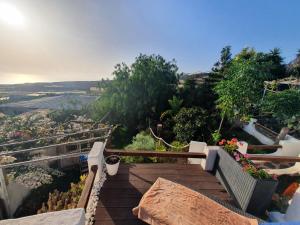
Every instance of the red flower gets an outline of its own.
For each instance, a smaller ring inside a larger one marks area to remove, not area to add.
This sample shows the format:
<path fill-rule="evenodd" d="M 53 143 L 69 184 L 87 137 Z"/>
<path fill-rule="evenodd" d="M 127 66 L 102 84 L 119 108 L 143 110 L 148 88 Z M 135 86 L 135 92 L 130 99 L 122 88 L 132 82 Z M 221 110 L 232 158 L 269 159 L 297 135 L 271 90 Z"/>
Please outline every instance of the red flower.
<path fill-rule="evenodd" d="M 223 139 L 219 142 L 219 145 L 224 145 L 224 144 L 226 141 L 227 140 Z"/>
<path fill-rule="evenodd" d="M 236 143 L 237 141 L 238 143 L 238 139 L 236 138 L 232 138 L 232 140 L 231 141 Z"/>
<path fill-rule="evenodd" d="M 249 155 L 248 154 L 244 154 L 243 156 L 245 159 L 249 159 Z"/>

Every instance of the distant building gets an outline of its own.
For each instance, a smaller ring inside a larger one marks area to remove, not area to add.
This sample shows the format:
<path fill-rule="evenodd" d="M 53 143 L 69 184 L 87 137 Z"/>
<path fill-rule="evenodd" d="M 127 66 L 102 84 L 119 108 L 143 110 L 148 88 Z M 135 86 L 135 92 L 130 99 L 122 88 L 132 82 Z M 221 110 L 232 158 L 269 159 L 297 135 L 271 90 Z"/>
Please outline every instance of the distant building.
<path fill-rule="evenodd" d="M 0 102 L 2 102 L 7 101 L 11 98 L 6 96 L 4 97 L 0 97 Z"/>
<path fill-rule="evenodd" d="M 95 94 L 100 94 L 102 90 L 100 89 L 102 88 L 96 87 L 90 87 L 90 93 Z"/>

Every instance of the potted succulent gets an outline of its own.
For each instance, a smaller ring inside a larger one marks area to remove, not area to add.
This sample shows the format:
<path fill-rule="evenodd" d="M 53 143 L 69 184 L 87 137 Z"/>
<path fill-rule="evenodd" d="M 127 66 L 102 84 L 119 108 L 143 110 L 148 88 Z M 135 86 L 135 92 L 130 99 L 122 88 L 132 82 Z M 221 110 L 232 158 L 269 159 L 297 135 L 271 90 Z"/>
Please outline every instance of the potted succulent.
<path fill-rule="evenodd" d="M 238 151 L 238 144 L 241 145 L 235 137 L 231 140 L 220 140 L 219 145 L 223 147 L 223 149 L 219 149 L 215 167 L 216 176 L 231 195 L 242 210 L 257 216 L 261 215 L 265 212 L 271 201 L 273 193 L 275 192 L 278 182 L 276 177 L 270 175 L 262 169 L 258 168 L 249 158 L 247 154 L 243 154 Z"/>
<path fill-rule="evenodd" d="M 111 176 L 113 176 L 117 174 L 120 162 L 120 157 L 116 155 L 112 155 L 105 158 L 106 169 L 107 167 L 107 173 Z"/>

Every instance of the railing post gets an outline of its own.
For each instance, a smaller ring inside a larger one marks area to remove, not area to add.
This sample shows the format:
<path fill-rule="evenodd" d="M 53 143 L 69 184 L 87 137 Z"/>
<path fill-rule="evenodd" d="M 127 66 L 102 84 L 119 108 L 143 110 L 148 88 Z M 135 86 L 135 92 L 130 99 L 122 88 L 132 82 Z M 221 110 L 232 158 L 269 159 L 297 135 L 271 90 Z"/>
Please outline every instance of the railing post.
<path fill-rule="evenodd" d="M 207 144 L 204 142 L 191 141 L 190 144 L 189 148 L 189 152 L 196 153 L 204 153 L 205 148 L 206 150 Z M 188 163 L 191 164 L 201 164 L 201 163 L 203 159 L 188 158 Z"/>
<path fill-rule="evenodd" d="M 9 217 L 13 216 L 11 215 L 10 204 L 9 197 L 8 193 L 7 188 L 5 177 L 5 175 L 3 171 L 3 168 L 0 168 L 0 198 L 2 198 L 6 209 L 5 209 L 7 214 L 8 214 Z"/>
<path fill-rule="evenodd" d="M 105 146 L 106 145 L 102 142 L 95 142 L 91 150 L 88 155 L 88 164 L 89 172 L 91 172 L 91 169 L 93 165 L 97 165 L 98 167 L 97 175 L 100 180 L 102 173 L 103 163 L 104 159 L 103 158 L 103 154 Z"/>

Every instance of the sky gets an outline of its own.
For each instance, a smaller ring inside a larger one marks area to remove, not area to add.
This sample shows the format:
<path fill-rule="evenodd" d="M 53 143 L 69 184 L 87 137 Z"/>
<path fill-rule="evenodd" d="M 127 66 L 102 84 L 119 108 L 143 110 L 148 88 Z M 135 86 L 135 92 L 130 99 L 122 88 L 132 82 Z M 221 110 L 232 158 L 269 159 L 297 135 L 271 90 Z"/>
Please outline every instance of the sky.
<path fill-rule="evenodd" d="M 80 80 L 98 80 L 102 78 L 112 78 L 112 72 L 116 64 L 123 62 L 130 65 L 138 54 L 158 54 L 169 60 L 175 59 L 181 72 L 189 73 L 199 71 L 209 71 L 213 65 L 218 59 L 220 51 L 225 45 L 231 45 L 234 54 L 238 52 L 244 47 L 253 47 L 259 51 L 268 51 L 275 47 L 279 47 L 286 62 L 292 60 L 300 46 L 300 0 L 168 0 L 53 0 L 49 1 L 35 0 L 0 0 L 0 83 L 46 82 Z"/>

